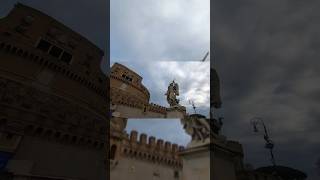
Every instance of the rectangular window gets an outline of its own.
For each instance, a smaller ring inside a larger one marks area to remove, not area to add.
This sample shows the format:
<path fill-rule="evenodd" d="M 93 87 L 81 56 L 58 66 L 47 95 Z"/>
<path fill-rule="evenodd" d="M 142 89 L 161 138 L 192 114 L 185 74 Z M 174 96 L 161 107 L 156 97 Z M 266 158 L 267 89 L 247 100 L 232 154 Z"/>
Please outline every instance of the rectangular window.
<path fill-rule="evenodd" d="M 37 46 L 37 48 L 45 52 L 49 52 L 48 51 L 51 46 L 52 45 L 48 42 L 44 40 L 40 40 L 40 41 Z"/>
<path fill-rule="evenodd" d="M 68 63 L 70 63 L 72 59 L 72 55 L 66 52 L 63 52 L 63 53 L 60 59 L 65 62 Z"/>
<path fill-rule="evenodd" d="M 41 39 L 38 44 L 36 48 L 41 50 L 47 53 L 56 58 L 58 58 L 64 62 L 68 63 L 68 65 L 71 61 L 73 57 L 72 54 L 69 53 L 64 51 L 63 49 L 56 46 L 45 40 Z"/>
<path fill-rule="evenodd" d="M 50 50 L 49 54 L 53 56 L 54 57 L 59 58 L 63 50 L 62 49 L 55 46 L 53 46 Z"/>

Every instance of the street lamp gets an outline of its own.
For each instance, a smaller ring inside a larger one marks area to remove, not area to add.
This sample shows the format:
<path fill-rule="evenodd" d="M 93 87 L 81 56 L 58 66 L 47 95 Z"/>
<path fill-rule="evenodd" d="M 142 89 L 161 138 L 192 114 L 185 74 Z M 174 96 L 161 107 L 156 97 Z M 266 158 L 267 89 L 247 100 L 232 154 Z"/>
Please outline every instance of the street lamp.
<path fill-rule="evenodd" d="M 274 144 L 272 140 L 270 138 L 268 134 L 268 132 L 264 122 L 261 118 L 257 117 L 256 117 L 252 119 L 251 120 L 251 124 L 253 125 L 253 129 L 255 133 L 259 132 L 258 126 L 259 124 L 263 126 L 264 132 L 264 139 L 266 143 L 265 144 L 265 148 L 268 149 L 269 149 L 271 157 L 271 159 L 270 159 L 272 164 L 274 165 L 272 166 L 276 166 L 276 165 L 273 152 Z"/>

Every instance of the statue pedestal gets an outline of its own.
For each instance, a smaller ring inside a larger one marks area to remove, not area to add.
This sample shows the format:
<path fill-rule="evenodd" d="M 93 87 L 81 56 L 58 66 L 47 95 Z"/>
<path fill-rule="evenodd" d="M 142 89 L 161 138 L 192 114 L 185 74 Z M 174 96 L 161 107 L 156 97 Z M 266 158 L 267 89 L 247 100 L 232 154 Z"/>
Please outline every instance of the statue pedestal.
<path fill-rule="evenodd" d="M 196 143 L 191 142 L 189 147 L 180 153 L 183 160 L 183 176 L 182 180 L 236 180 L 236 170 L 241 169 L 242 163 L 243 154 L 241 144 L 234 141 L 229 141 L 222 137 L 219 137 L 219 139 L 212 138 L 210 142 L 205 142 L 201 144 L 200 142 Z"/>
<path fill-rule="evenodd" d="M 183 160 L 183 165 L 182 180 L 210 180 L 210 151 L 209 144 L 193 147 L 188 148 L 182 152 L 180 154 Z"/>
<path fill-rule="evenodd" d="M 183 119 L 185 116 L 186 112 L 186 108 L 183 106 L 175 106 L 177 107 L 173 107 L 167 108 L 167 113 L 166 118 L 176 118 Z"/>

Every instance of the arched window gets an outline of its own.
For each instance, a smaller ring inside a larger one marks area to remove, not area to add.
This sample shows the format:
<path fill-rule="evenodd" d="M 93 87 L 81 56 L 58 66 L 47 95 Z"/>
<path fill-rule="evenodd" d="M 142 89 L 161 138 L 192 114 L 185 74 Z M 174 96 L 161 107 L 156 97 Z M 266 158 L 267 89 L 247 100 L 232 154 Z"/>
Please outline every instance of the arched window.
<path fill-rule="evenodd" d="M 110 159 L 112 160 L 116 159 L 115 158 L 117 147 L 116 145 L 112 145 L 111 147 L 110 154 Z"/>

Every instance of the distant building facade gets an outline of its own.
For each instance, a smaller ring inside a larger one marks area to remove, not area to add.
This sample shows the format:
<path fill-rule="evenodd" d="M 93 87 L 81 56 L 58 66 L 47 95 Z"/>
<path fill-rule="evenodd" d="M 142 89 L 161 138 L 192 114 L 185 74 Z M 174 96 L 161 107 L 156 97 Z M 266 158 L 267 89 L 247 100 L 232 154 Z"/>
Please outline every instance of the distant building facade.
<path fill-rule="evenodd" d="M 80 35 L 54 19 L 39 11 L 18 3 L 9 14 L 0 20 L 0 164 L 1 172 L 7 172 L 6 178 L 19 179 L 72 179 L 101 180 L 106 178 L 106 153 L 105 148 L 107 123 L 107 96 L 108 92 L 106 86 L 107 78 L 100 69 L 100 63 L 104 52 Z"/>

